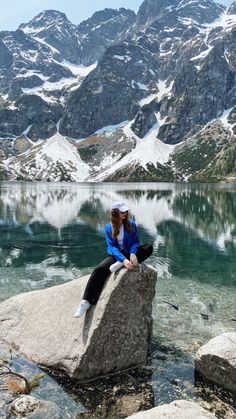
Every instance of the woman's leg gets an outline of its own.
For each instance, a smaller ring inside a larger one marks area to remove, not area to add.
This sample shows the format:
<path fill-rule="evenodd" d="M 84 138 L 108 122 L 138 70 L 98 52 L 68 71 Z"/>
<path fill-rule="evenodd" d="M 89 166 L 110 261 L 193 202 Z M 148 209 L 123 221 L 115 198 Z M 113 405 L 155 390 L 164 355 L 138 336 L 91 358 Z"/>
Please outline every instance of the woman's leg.
<path fill-rule="evenodd" d="M 153 247 L 154 246 L 145 244 L 138 247 L 136 255 L 139 263 L 141 263 L 149 257 L 150 257 L 153 251 Z"/>
<path fill-rule="evenodd" d="M 92 305 L 96 304 L 98 300 L 106 280 L 108 276 L 111 272 L 110 272 L 109 268 L 116 260 L 113 256 L 109 256 L 98 265 L 92 273 L 89 279 L 83 295 L 83 300 L 87 300 Z"/>

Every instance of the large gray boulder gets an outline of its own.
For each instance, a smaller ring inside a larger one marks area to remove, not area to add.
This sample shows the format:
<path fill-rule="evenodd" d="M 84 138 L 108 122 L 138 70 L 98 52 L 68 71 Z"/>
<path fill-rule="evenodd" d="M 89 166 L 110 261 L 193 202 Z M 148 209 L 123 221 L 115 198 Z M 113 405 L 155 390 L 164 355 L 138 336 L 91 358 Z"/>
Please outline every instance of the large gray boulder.
<path fill-rule="evenodd" d="M 0 304 L 0 339 L 15 347 L 24 355 L 42 366 L 62 371 L 80 381 L 84 381 L 141 364 L 146 360 L 149 340 L 152 324 L 152 301 L 155 293 L 156 273 L 155 269 L 143 263 L 133 271 L 127 271 L 125 267 L 115 274 L 111 274 L 103 290 L 98 304 L 87 312 L 85 317 L 79 318 L 74 318 L 74 312 L 81 300 L 87 282 L 88 276 L 52 288 L 25 293 L 11 298 Z"/>
<path fill-rule="evenodd" d="M 186 419 L 192 419 L 196 418 L 201 419 L 216 419 L 215 415 L 207 411 L 196 403 L 194 402 L 183 400 L 176 400 L 169 404 L 162 405 L 146 411 L 139 412 L 125 419 Z"/>
<path fill-rule="evenodd" d="M 203 345 L 198 351 L 196 355 L 195 364 L 196 369 L 208 379 L 234 392 L 236 391 L 236 332 L 229 332 L 227 333 L 223 333 L 210 340 L 207 344 Z"/>

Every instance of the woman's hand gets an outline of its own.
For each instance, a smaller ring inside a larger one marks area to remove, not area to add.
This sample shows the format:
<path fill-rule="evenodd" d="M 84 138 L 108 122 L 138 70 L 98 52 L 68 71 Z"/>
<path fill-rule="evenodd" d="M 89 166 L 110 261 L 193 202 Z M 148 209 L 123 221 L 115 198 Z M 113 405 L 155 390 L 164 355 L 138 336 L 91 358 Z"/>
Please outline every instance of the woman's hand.
<path fill-rule="evenodd" d="M 131 253 L 130 256 L 130 260 L 132 264 L 134 267 L 138 266 L 138 261 L 137 256 L 133 253 Z"/>
<path fill-rule="evenodd" d="M 128 259 L 125 259 L 123 263 L 125 267 L 129 270 L 132 270 L 134 266 L 133 265 Z"/>

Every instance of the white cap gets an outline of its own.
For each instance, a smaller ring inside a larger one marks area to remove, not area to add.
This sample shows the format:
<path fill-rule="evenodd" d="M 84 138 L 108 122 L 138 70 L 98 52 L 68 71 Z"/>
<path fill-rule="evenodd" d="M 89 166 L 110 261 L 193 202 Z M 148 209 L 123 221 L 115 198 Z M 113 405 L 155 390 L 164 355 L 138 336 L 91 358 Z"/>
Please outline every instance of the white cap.
<path fill-rule="evenodd" d="M 129 208 L 123 203 L 125 202 L 117 201 L 112 204 L 112 209 L 117 209 L 121 212 L 125 212 L 129 210 Z"/>

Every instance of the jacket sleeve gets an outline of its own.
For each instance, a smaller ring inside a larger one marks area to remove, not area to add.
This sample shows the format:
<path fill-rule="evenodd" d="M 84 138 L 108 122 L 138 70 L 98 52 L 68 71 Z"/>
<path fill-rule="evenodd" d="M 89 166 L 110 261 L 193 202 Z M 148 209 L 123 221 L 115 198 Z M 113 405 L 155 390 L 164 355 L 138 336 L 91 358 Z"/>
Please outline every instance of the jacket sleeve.
<path fill-rule="evenodd" d="M 124 255 L 122 254 L 117 246 L 117 242 L 116 239 L 113 238 L 111 234 L 111 229 L 109 228 L 109 224 L 108 226 L 106 226 L 104 230 L 105 234 L 106 241 L 108 246 L 108 253 L 113 255 L 116 259 L 122 262 L 126 259 Z"/>
<path fill-rule="evenodd" d="M 138 235 L 137 228 L 136 224 L 133 221 L 132 225 L 133 229 L 133 233 L 132 244 L 130 249 L 130 253 L 132 253 L 136 254 L 137 252 L 137 248 L 141 245 L 139 239 Z"/>

